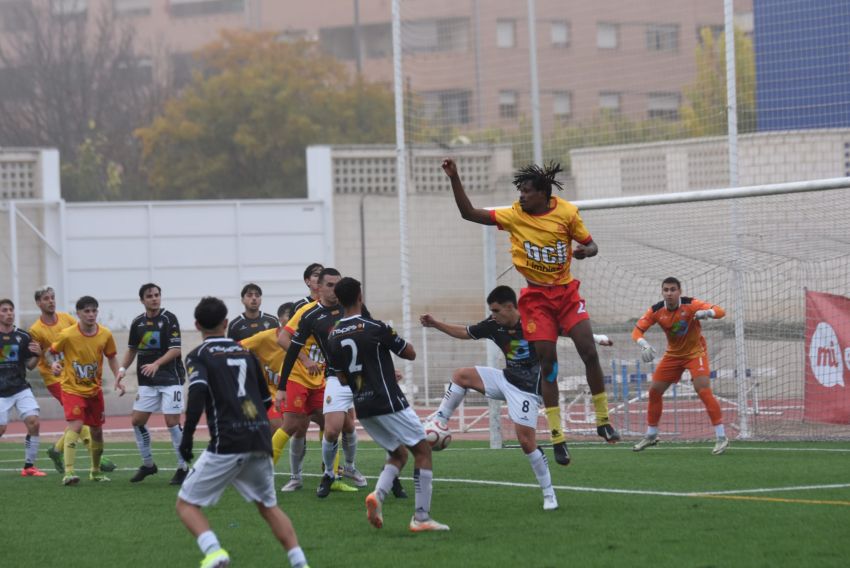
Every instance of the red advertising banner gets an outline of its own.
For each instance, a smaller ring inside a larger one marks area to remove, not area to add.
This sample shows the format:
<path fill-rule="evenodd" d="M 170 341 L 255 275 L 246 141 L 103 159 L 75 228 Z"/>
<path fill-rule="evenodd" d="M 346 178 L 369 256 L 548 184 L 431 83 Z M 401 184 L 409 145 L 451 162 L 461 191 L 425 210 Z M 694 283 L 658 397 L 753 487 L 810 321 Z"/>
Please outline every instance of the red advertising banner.
<path fill-rule="evenodd" d="M 840 424 L 850 424 L 850 298 L 825 293 L 806 291 L 806 335 L 805 342 L 806 354 L 804 419 L 817 422 Z"/>

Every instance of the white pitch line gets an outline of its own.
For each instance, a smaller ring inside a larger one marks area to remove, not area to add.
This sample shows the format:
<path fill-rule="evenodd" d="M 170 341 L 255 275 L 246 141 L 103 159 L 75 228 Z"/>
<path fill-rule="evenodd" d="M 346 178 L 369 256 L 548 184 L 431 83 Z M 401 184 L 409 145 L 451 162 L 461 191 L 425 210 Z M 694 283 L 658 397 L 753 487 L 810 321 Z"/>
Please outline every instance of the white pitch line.
<path fill-rule="evenodd" d="M 811 490 L 830 489 L 841 489 L 850 488 L 850 483 L 842 484 L 830 484 L 818 485 L 796 486 L 779 487 L 775 488 L 763 488 L 717 491 L 701 492 L 702 495 L 723 495 L 746 494 L 797 491 Z"/>
<path fill-rule="evenodd" d="M 683 492 L 630 489 L 578 486 L 564 485 L 553 485 L 555 490 L 576 492 L 649 496 L 680 497 L 692 498 L 704 496 L 739 495 L 780 492 L 803 491 L 850 488 L 850 482 L 841 484 L 833 484 L 789 486 L 771 488 L 765 487 L 761 488 L 741 489 L 717 491 L 695 491 Z M 535 489 L 539 489 L 539 485 L 534 483 L 525 483 L 489 480 L 479 480 L 455 478 L 436 478 L 432 481 L 442 484 L 447 483 Z M 18 468 L 0 468 L 0 472 L 19 472 Z M 289 477 L 287 472 L 276 472 L 274 476 L 283 477 Z M 303 476 L 318 478 L 321 474 L 304 473 Z M 136 468 L 118 468 L 118 471 L 132 471 Z M 377 479 L 377 476 L 363 476 L 367 479 Z M 160 467 L 164 471 L 170 471 L 174 468 Z M 412 481 L 411 477 L 401 477 L 405 481 Z"/>

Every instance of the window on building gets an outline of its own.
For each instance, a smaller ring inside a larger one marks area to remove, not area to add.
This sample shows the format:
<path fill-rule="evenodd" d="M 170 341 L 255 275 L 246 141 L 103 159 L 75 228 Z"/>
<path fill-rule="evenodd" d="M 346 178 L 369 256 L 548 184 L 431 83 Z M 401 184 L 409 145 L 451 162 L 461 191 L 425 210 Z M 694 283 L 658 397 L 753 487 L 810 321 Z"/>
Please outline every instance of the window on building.
<path fill-rule="evenodd" d="M 681 98 L 679 93 L 650 93 L 648 96 L 648 114 L 649 118 L 675 120 L 679 118 L 679 109 L 681 102 Z"/>
<path fill-rule="evenodd" d="M 497 20 L 497 47 L 502 48 L 512 48 L 516 46 L 516 20 Z"/>
<path fill-rule="evenodd" d="M 136 59 L 119 64 L 118 69 L 119 85 L 123 88 L 132 89 L 152 84 L 153 82 L 153 69 L 152 60 L 147 57 L 141 57 Z"/>
<path fill-rule="evenodd" d="M 619 46 L 619 25 L 614 23 L 597 23 L 597 47 L 600 49 L 617 49 Z"/>
<path fill-rule="evenodd" d="M 319 44 L 322 50 L 328 54 L 340 60 L 356 60 L 354 27 L 345 27 L 325 28 L 319 29 Z"/>
<path fill-rule="evenodd" d="M 553 114 L 556 119 L 563 120 L 569 119 L 572 114 L 572 93 L 568 91 L 557 91 L 553 93 Z"/>
<path fill-rule="evenodd" d="M 565 48 L 569 46 L 570 40 L 570 25 L 568 21 L 553 21 L 551 24 L 550 33 L 552 46 L 558 48 Z"/>
<path fill-rule="evenodd" d="M 619 113 L 621 109 L 621 101 L 622 95 L 618 92 L 601 92 L 599 95 L 599 106 L 600 110 L 612 113 Z"/>
<path fill-rule="evenodd" d="M 174 17 L 190 17 L 232 13 L 240 13 L 245 11 L 245 0 L 169 0 L 170 14 Z"/>
<path fill-rule="evenodd" d="M 422 101 L 424 118 L 437 124 L 451 125 L 456 124 L 466 124 L 470 122 L 470 110 L 471 91 L 448 90 L 446 91 L 437 91 L 423 92 L 420 96 Z"/>
<path fill-rule="evenodd" d="M 508 119 L 516 118 L 518 115 L 518 95 L 517 91 L 511 90 L 504 90 L 499 92 L 499 118 Z"/>
<path fill-rule="evenodd" d="M 152 0 L 113 0 L 113 8 L 116 13 L 125 16 L 148 15 L 151 11 Z"/>
<path fill-rule="evenodd" d="M 30 12 L 29 3 L 25 0 L 13 0 L 0 3 L 0 31 L 11 32 L 27 30 L 30 22 L 29 17 Z"/>
<path fill-rule="evenodd" d="M 392 53 L 392 32 L 390 23 L 380 23 L 360 26 L 360 40 L 361 56 L 365 58 L 377 59 L 391 57 Z M 319 29 L 319 42 L 322 50 L 338 59 L 353 61 L 357 59 L 357 54 L 355 42 L 355 28 L 351 26 L 344 27 L 326 28 Z"/>
<path fill-rule="evenodd" d="M 403 23 L 404 49 L 406 53 L 415 53 L 456 51 L 467 51 L 469 44 L 469 18 L 458 18 L 456 19 L 424 20 L 411 21 Z"/>
<path fill-rule="evenodd" d="M 50 5 L 50 11 L 51 15 L 58 17 L 72 18 L 75 17 L 85 17 L 88 6 L 87 0 L 51 0 Z"/>
<path fill-rule="evenodd" d="M 679 24 L 649 24 L 646 28 L 646 45 L 648 51 L 653 51 L 676 52 L 679 48 Z"/>
<path fill-rule="evenodd" d="M 366 58 L 373 59 L 390 58 L 392 55 L 392 28 L 390 23 L 381 23 L 361 26 L 361 39 L 363 52 L 362 56 Z"/>

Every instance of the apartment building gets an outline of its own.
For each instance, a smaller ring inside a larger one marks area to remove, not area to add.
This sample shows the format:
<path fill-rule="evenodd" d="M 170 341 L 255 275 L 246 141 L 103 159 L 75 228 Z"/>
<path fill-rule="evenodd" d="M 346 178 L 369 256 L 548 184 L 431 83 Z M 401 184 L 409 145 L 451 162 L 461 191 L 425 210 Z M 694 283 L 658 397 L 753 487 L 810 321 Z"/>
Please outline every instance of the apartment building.
<path fill-rule="evenodd" d="M 560 0 L 536 0 L 535 7 L 536 54 L 539 76 L 541 116 L 545 123 L 589 119 L 601 110 L 637 118 L 677 118 L 685 87 L 694 80 L 699 31 L 706 26 L 718 35 L 723 29 L 723 0 L 603 0 L 577 3 Z M 152 79 L 167 73 L 179 83 L 191 77 L 192 52 L 215 38 L 225 28 L 269 30 L 279 33 L 282 40 L 314 39 L 322 48 L 371 80 L 392 83 L 391 0 L 319 0 L 310 3 L 297 0 L 0 0 L 0 36 L 22 32 L 20 10 L 32 1 L 47 3 L 52 18 L 94 18 L 102 7 L 112 7 L 122 21 L 136 28 L 138 51 L 150 66 Z M 402 4 L 405 86 L 417 94 L 426 117 L 472 128 L 506 127 L 531 112 L 529 2 L 517 0 L 403 0 Z M 740 25 L 752 28 L 752 0 L 735 2 Z"/>

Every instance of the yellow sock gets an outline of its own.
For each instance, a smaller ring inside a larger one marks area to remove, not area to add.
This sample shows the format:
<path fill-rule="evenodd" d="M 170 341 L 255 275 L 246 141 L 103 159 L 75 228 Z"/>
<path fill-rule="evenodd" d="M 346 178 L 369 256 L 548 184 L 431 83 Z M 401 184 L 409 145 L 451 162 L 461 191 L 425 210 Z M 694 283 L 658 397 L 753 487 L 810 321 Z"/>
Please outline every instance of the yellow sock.
<path fill-rule="evenodd" d="M 596 422 L 597 426 L 600 426 L 609 424 L 608 404 L 607 393 L 603 391 L 603 392 L 593 395 L 592 400 L 594 406 L 596 417 Z"/>
<path fill-rule="evenodd" d="M 79 436 L 83 443 L 87 445 L 87 446 L 91 444 L 92 439 L 90 430 L 89 426 L 83 425 L 80 432 Z"/>
<path fill-rule="evenodd" d="M 284 449 L 290 438 L 290 437 L 282 428 L 278 428 L 275 432 L 272 438 L 273 454 L 273 463 L 276 465 Z"/>
<path fill-rule="evenodd" d="M 64 451 L 65 473 L 68 474 L 74 474 L 74 470 L 76 454 L 76 446 L 79 439 L 79 434 L 69 429 L 64 433 Z"/>
<path fill-rule="evenodd" d="M 562 423 L 560 408 L 558 405 L 554 407 L 546 407 L 545 412 L 550 430 L 552 444 L 563 443 L 565 440 Z"/>
<path fill-rule="evenodd" d="M 63 432 L 62 436 L 58 439 L 54 446 L 54 450 L 58 452 L 64 452 L 64 447 L 66 434 L 68 430 L 66 428 L 65 432 Z"/>
<path fill-rule="evenodd" d="M 100 467 L 101 459 L 103 452 L 103 442 L 96 442 L 92 439 L 89 445 L 89 450 L 91 458 L 91 470 L 94 474 L 100 471 Z"/>

